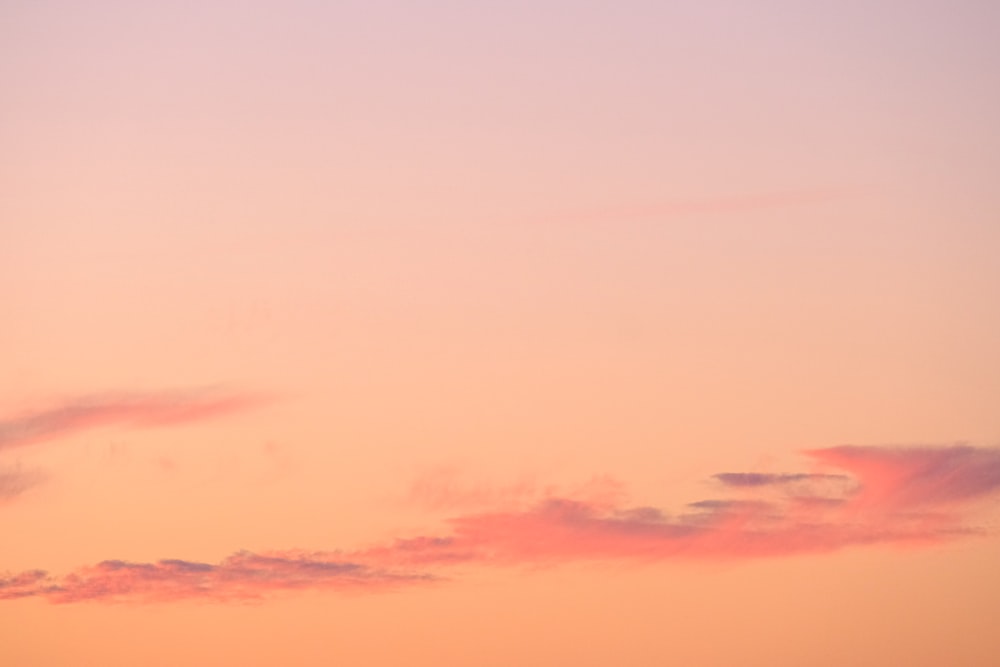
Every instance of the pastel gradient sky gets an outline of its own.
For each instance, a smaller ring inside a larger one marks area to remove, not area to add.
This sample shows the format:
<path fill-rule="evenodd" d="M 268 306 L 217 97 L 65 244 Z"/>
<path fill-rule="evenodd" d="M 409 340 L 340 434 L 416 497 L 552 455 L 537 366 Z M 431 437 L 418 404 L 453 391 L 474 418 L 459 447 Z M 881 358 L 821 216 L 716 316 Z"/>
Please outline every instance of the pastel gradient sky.
<path fill-rule="evenodd" d="M 0 1 L 0 575 L 0 664 L 18 666 L 349 665 L 576 667 L 691 665 L 989 667 L 1000 653 L 1000 194 L 1000 4 L 979 0 L 842 3 L 783 0 L 459 3 L 434 0 L 161 2 Z"/>

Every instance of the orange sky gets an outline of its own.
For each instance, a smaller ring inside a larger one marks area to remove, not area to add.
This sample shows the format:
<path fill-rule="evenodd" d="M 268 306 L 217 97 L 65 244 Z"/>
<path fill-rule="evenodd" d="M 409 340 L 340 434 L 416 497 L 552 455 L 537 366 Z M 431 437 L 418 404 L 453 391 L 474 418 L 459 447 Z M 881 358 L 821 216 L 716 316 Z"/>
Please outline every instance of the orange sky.
<path fill-rule="evenodd" d="M 1000 506 L 1000 261 L 998 21 L 990 3 L 885 2 L 856 8 L 816 2 L 512 2 L 491 6 L 440 2 L 145 3 L 41 1 L 0 6 L 0 447 L 0 663 L 15 665 L 575 665 L 991 665 L 1000 648 L 992 623 L 1000 609 Z"/>

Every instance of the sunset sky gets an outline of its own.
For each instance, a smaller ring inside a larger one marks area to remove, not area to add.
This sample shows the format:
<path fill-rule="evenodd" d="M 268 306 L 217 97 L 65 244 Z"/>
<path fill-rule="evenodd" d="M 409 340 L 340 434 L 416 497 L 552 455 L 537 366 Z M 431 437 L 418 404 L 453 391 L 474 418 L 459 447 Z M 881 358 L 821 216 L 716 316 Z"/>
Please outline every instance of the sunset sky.
<path fill-rule="evenodd" d="M 0 0 L 0 664 L 5 666 L 334 665 L 436 667 L 658 667 L 669 665 L 988 667 L 1000 659 L 1000 4 L 986 0 L 837 2 L 789 0 L 447 2 L 443 0 L 244 1 Z"/>

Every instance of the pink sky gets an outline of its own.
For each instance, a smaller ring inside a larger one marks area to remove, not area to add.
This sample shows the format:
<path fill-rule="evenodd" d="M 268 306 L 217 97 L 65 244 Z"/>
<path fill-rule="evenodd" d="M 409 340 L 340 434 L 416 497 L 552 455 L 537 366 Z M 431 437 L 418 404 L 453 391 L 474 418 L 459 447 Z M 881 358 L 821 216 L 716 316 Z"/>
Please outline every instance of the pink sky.
<path fill-rule="evenodd" d="M 886 2 L 858 7 L 809 2 L 536 2 L 142 3 L 41 1 L 0 6 L 0 369 L 0 624 L 0 663 L 13 665 L 344 664 L 385 665 L 991 665 L 1000 648 L 992 623 L 1000 609 L 1000 429 L 1000 212 L 994 176 L 1000 171 L 999 11 L 987 3 Z"/>

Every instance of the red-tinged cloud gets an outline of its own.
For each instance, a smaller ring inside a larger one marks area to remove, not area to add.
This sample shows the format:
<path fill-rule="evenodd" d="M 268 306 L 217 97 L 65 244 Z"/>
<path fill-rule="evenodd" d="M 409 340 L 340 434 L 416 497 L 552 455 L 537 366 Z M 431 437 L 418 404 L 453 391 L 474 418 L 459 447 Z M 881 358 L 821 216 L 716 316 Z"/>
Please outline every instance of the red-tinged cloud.
<path fill-rule="evenodd" d="M 958 446 L 942 448 L 898 448 L 844 446 L 806 452 L 822 464 L 844 470 L 859 481 L 859 488 L 851 502 L 856 507 L 886 512 L 907 510 L 916 511 L 927 509 L 946 510 L 997 493 L 1000 489 L 1000 450 Z"/>
<path fill-rule="evenodd" d="M 81 431 L 102 427 L 115 426 L 130 428 L 151 428 L 206 420 L 259 405 L 264 400 L 261 396 L 188 390 L 176 392 L 112 394 L 79 398 L 45 409 L 27 413 L 0 421 L 0 450 L 65 437 Z"/>
<path fill-rule="evenodd" d="M 840 520 L 838 505 L 825 503 L 809 504 L 790 502 L 783 506 L 751 501 L 702 501 L 692 504 L 690 511 L 672 517 L 653 507 L 625 507 L 607 510 L 574 501 L 550 499 L 528 511 L 477 514 L 450 519 L 452 533 L 442 536 L 401 539 L 392 544 L 351 555 L 385 565 L 430 567 L 463 564 L 516 565 L 625 560 L 648 562 L 671 560 L 727 560 L 825 553 L 852 546 L 879 544 L 925 544 L 941 542 L 969 534 L 970 530 L 943 517 L 900 517 L 893 521 L 862 523 Z"/>
<path fill-rule="evenodd" d="M 0 576 L 0 600 L 7 599 L 13 599 L 37 596 L 39 588 L 45 585 L 47 578 L 47 573 L 41 570 L 34 570 L 21 573 L 16 575 Z"/>
<path fill-rule="evenodd" d="M 282 589 L 371 590 L 437 580 L 456 568 L 555 565 L 581 561 L 651 563 L 681 560 L 733 560 L 826 553 L 852 547 L 879 545 L 922 546 L 986 534 L 971 520 L 981 503 L 1000 497 L 1000 450 L 965 447 L 912 448 L 838 447 L 807 452 L 821 468 L 809 473 L 721 473 L 715 477 L 718 487 L 738 496 L 704 499 L 686 504 L 676 515 L 655 507 L 627 504 L 621 487 L 602 477 L 566 495 L 547 494 L 532 503 L 520 502 L 500 510 L 466 513 L 446 520 L 446 532 L 398 539 L 372 547 L 332 553 L 307 552 L 237 553 L 217 565 L 169 559 L 155 563 L 129 563 L 112 559 L 56 579 L 35 570 L 0 580 L 0 598 L 41 597 L 57 603 L 89 600 L 156 601 L 192 598 L 222 600 L 257 598 Z"/>
<path fill-rule="evenodd" d="M 257 600 L 282 591 L 302 590 L 374 591 L 435 581 L 435 577 L 428 574 L 378 569 L 331 554 L 316 552 L 277 552 L 265 554 L 239 552 L 215 564 L 174 559 L 161 560 L 154 563 L 137 563 L 118 560 L 109 560 L 77 570 L 59 578 L 52 577 L 43 571 L 35 570 L 0 579 L 0 599 L 40 597 L 54 603 L 66 603 L 92 601 L 119 602 L 160 602 L 190 599 L 222 601 Z"/>
<path fill-rule="evenodd" d="M 1000 495 L 1000 450 L 967 447 L 925 448 L 841 447 L 807 452 L 823 466 L 844 472 L 782 473 L 721 473 L 713 477 L 725 487 L 740 491 L 740 497 L 708 499 L 690 503 L 676 516 L 657 508 L 549 496 L 528 509 L 467 514 L 450 519 L 450 534 L 404 539 L 354 555 L 387 564 L 427 567 L 462 563 L 503 565 L 598 560 L 739 559 L 830 552 L 853 546 L 881 544 L 922 545 L 946 542 L 982 532 L 967 521 L 978 500 Z"/>

